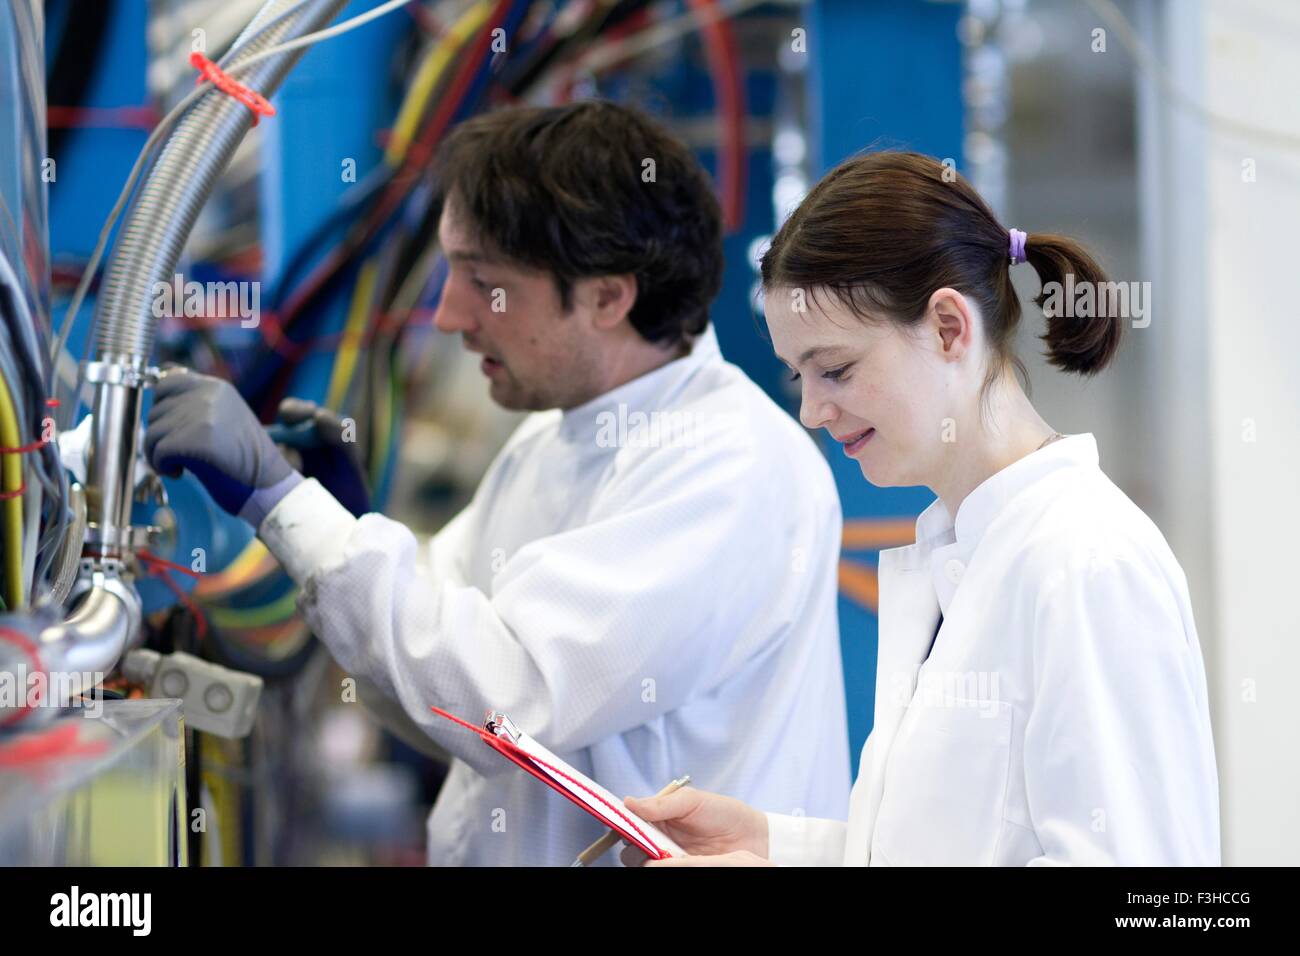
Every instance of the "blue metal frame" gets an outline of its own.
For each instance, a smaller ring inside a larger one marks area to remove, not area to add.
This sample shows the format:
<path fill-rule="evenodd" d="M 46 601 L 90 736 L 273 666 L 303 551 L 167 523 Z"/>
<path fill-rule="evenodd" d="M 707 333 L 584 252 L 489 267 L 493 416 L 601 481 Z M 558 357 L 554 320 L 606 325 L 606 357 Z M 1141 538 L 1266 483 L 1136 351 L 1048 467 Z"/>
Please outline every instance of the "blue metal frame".
<path fill-rule="evenodd" d="M 957 28 L 964 4 L 926 2 L 922 0 L 816 0 L 809 9 L 807 42 L 811 73 L 809 88 L 812 143 L 819 176 L 850 155 L 871 148 L 906 148 L 961 162 L 963 127 L 961 48 Z M 856 777 L 860 752 L 873 722 L 878 623 L 873 611 L 842 595 L 839 607 L 853 770 Z M 925 488 L 879 489 L 868 485 L 857 464 L 821 436 L 837 482 L 846 522 L 916 516 L 934 497 Z M 877 551 L 850 553 L 849 558 L 875 566 Z"/>

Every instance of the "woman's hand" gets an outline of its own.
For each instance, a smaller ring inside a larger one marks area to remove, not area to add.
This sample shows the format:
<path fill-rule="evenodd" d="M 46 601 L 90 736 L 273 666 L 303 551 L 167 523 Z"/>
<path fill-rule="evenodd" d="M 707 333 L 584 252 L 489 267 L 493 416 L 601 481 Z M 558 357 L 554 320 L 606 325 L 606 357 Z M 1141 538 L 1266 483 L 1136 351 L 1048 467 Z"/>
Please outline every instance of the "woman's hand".
<path fill-rule="evenodd" d="M 765 865 L 768 848 L 768 826 L 765 814 L 733 798 L 687 787 L 666 795 L 641 798 L 626 798 L 625 805 L 636 815 L 660 828 L 691 856 L 670 861 L 653 861 L 653 865 Z M 648 863 L 647 857 L 638 848 L 627 847 L 621 856 L 625 865 L 633 866 Z"/>

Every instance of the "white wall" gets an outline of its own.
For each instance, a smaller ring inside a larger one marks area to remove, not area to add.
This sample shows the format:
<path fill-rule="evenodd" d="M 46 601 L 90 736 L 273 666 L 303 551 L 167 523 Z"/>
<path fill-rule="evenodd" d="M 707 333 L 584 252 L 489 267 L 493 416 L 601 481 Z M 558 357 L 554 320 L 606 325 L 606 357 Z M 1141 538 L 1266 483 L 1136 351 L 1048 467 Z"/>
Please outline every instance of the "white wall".
<path fill-rule="evenodd" d="M 1220 772 L 1225 864 L 1300 864 L 1300 642 L 1300 349 L 1300 312 L 1292 287 L 1300 267 L 1300 5 L 1282 0 L 1152 1 L 1145 24 L 1173 83 L 1220 116 L 1289 135 L 1289 145 L 1206 119 L 1145 80 L 1140 97 L 1141 184 L 1144 260 L 1150 273 L 1156 310 L 1142 350 L 1148 367 L 1144 417 L 1162 493 L 1145 503 L 1187 570 L 1206 654 Z M 1253 160 L 1255 182 L 1243 181 L 1243 162 Z"/>

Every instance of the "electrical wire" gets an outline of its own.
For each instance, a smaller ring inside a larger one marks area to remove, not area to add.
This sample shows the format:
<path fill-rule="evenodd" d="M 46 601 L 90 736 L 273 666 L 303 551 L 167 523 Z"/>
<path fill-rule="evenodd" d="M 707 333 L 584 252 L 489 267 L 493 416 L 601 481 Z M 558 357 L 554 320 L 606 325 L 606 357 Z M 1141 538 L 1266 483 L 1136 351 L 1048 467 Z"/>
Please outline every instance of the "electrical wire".
<path fill-rule="evenodd" d="M 747 154 L 744 132 L 744 80 L 735 37 L 730 20 L 715 14 L 719 0 L 687 0 L 701 26 L 717 108 L 722 118 L 723 131 L 718 150 L 719 179 L 724 226 L 730 230 L 739 230 L 743 223 L 747 174 L 746 166 Z"/>
<path fill-rule="evenodd" d="M 701 29 L 718 19 L 732 18 L 771 0 L 722 0 L 714 5 L 709 13 L 700 15 L 693 11 L 682 14 L 631 36 L 609 41 L 584 51 L 576 60 L 577 68 L 597 73 L 606 71 L 616 65 L 638 57 L 664 44 Z M 549 74 L 538 81 L 538 86 L 545 86 L 553 77 Z"/>
<path fill-rule="evenodd" d="M 43 363 L 44 350 L 40 327 L 30 310 L 18 277 L 7 258 L 0 253 L 0 305 L 4 320 L 4 340 L 8 347 L 0 363 L 14 399 L 22 440 L 26 443 L 33 434 L 43 434 L 44 429 L 36 426 L 44 420 L 49 406 L 58 403 L 46 397 L 49 375 Z M 33 591 L 40 588 L 58 551 L 58 545 L 67 529 L 69 521 L 67 476 L 54 443 L 46 442 L 34 449 L 30 470 L 43 492 L 32 504 L 32 520 L 37 521 L 47 499 L 56 509 L 52 523 L 48 522 L 45 532 L 34 535 L 36 564 L 32 571 Z M 17 364 L 10 365 L 11 357 Z"/>
<path fill-rule="evenodd" d="M 23 444 L 9 382 L 0 380 L 0 446 L 7 450 L 0 452 L 0 484 L 3 488 L 4 533 L 3 538 L 4 564 L 4 596 L 6 609 L 17 610 L 25 606 L 23 574 L 23 499 L 23 470 L 22 453 L 16 450 Z"/>
<path fill-rule="evenodd" d="M 354 30 L 415 0 L 388 0 L 375 8 L 333 26 L 271 47 L 223 68 L 228 73 L 239 71 L 255 63 L 282 53 L 312 45 Z"/>
<path fill-rule="evenodd" d="M 332 409 L 341 409 L 356 368 L 358 356 L 374 293 L 377 264 L 373 261 L 369 261 L 363 265 L 353 291 L 352 302 L 326 393 L 326 406 Z"/>
<path fill-rule="evenodd" d="M 400 166 L 410 147 L 431 95 L 455 54 L 483 24 L 491 9 L 491 3 L 486 0 L 479 0 L 448 29 L 439 40 L 431 46 L 429 54 L 422 63 L 412 83 L 411 90 L 399 109 L 390 140 L 385 151 L 385 161 L 391 166 Z"/>

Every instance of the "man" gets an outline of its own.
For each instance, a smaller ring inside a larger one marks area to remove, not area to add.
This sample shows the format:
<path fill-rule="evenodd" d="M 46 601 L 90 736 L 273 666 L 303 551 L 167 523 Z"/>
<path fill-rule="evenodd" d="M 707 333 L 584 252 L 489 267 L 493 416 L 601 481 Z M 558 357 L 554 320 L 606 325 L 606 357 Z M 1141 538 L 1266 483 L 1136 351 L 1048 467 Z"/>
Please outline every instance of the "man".
<path fill-rule="evenodd" d="M 563 864 L 603 831 L 598 823 L 485 747 L 478 738 L 429 711 L 432 704 L 476 722 L 493 708 L 615 794 L 655 792 L 679 775 L 774 811 L 844 818 L 849 768 L 835 600 L 841 514 L 829 469 L 805 432 L 720 354 L 707 316 L 722 270 L 720 215 L 706 175 L 686 148 L 640 114 L 614 104 L 587 102 L 563 107 L 508 109 L 465 122 L 448 138 L 435 165 L 440 245 L 450 267 L 434 322 L 477 354 L 496 403 L 530 412 L 488 471 L 470 504 L 422 550 L 408 529 L 375 513 L 355 518 L 316 482 L 293 472 L 230 385 L 183 371 L 160 381 L 145 446 L 157 469 L 195 471 L 224 506 L 248 520 L 301 588 L 298 606 L 345 671 L 376 686 L 414 725 L 457 757 L 429 821 L 429 860 L 436 864 Z"/>

